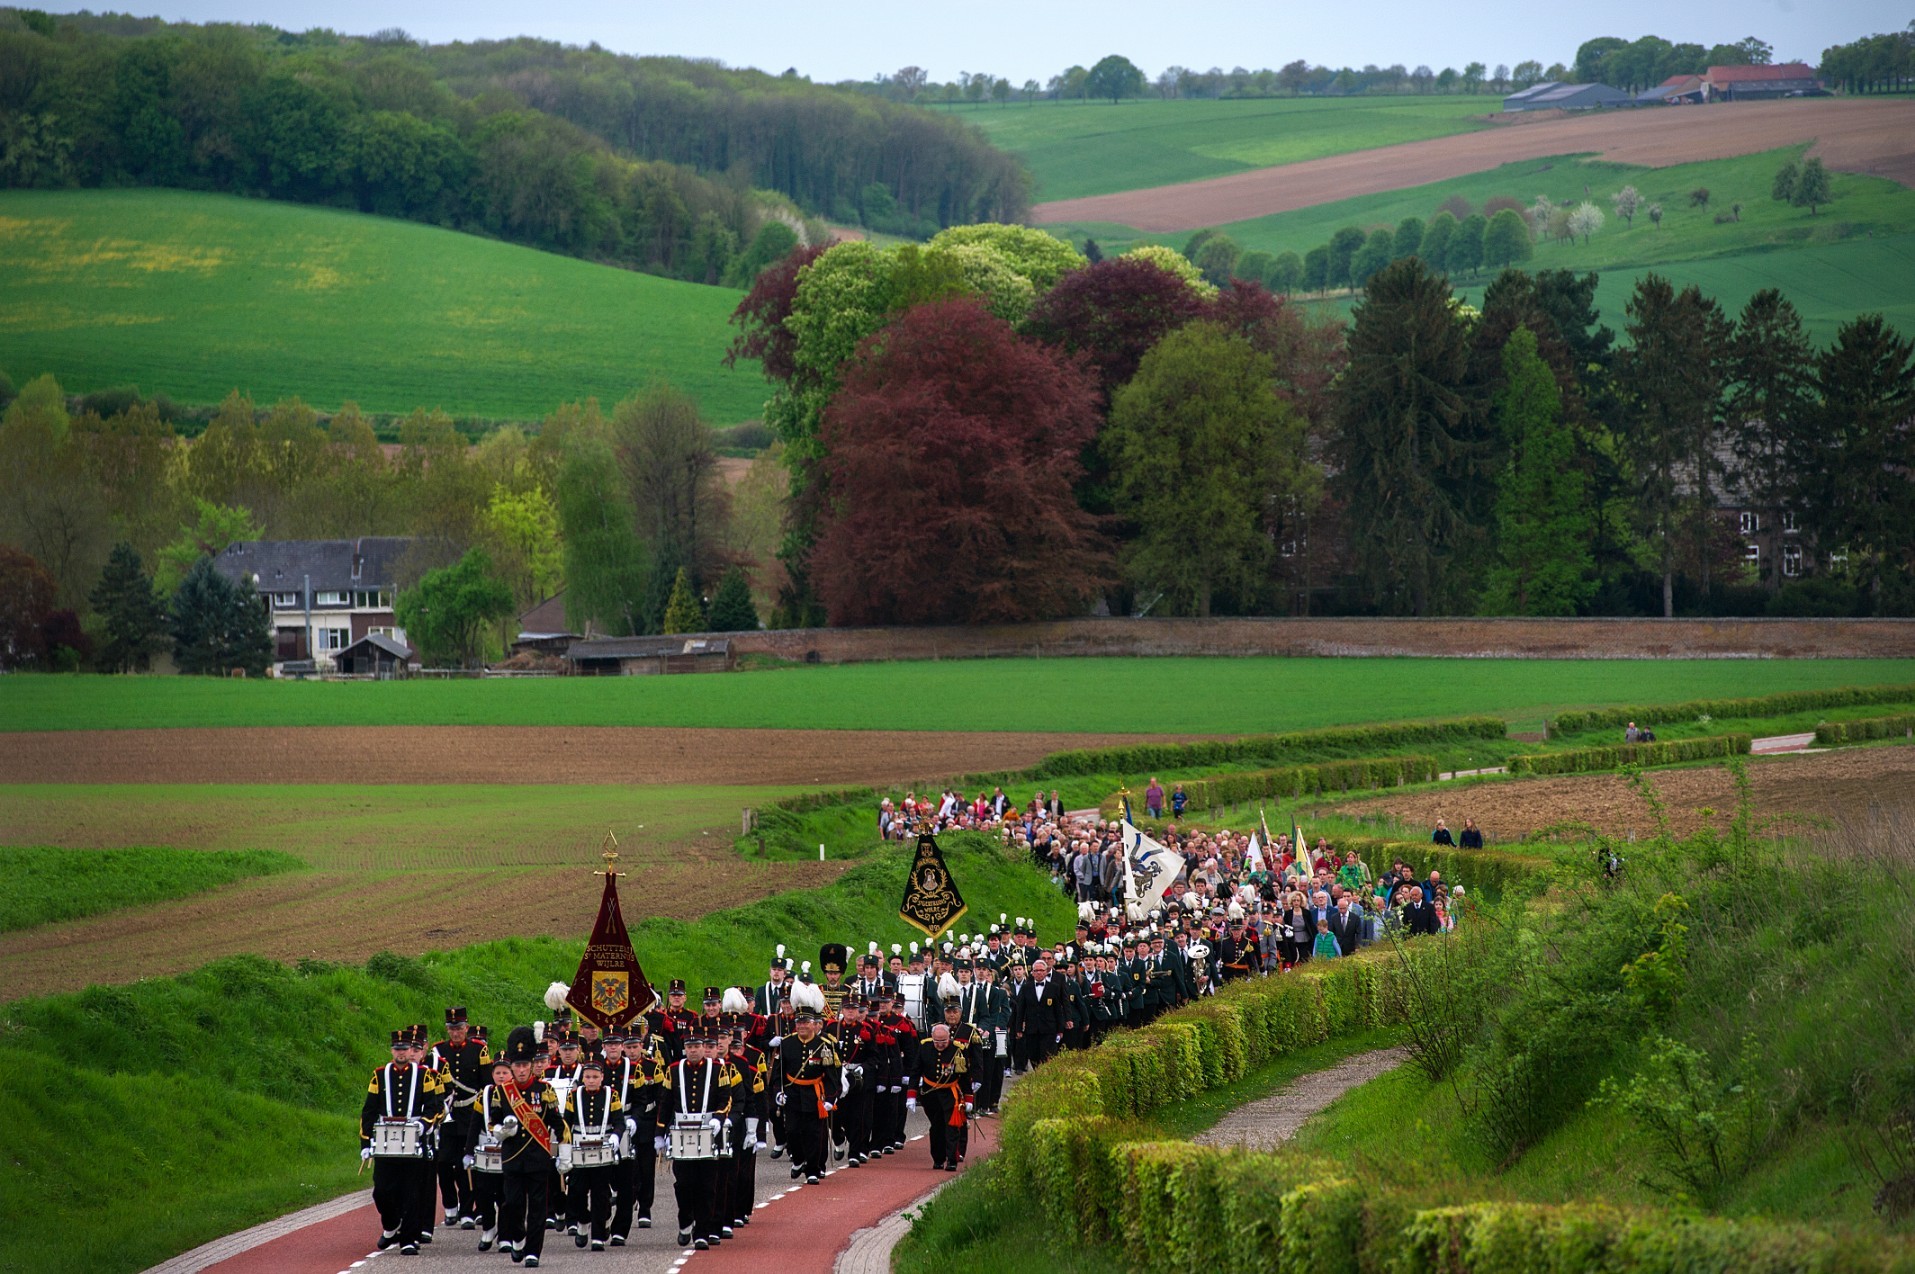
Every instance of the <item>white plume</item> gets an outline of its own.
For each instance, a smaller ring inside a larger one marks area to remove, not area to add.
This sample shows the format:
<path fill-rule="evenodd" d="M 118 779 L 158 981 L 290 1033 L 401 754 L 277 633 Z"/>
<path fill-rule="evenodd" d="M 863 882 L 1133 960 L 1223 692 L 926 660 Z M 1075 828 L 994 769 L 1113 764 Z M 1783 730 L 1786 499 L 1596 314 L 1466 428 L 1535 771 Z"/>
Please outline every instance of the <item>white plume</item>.
<path fill-rule="evenodd" d="M 570 988 L 568 984 L 560 982 L 552 982 L 545 991 L 543 1000 L 547 1008 L 557 1013 L 565 1004 Z"/>
<path fill-rule="evenodd" d="M 786 953 L 786 949 L 785 945 L 781 943 L 776 946 L 776 956 L 780 958 L 784 957 Z"/>
<path fill-rule="evenodd" d="M 544 1021 L 534 1021 L 532 1025 L 534 1038 L 536 1043 L 543 1044 L 546 1024 Z"/>
<path fill-rule="evenodd" d="M 902 955 L 902 946 L 898 943 L 893 943 L 890 948 L 892 956 Z"/>
<path fill-rule="evenodd" d="M 800 968 L 802 974 L 809 975 L 812 967 L 811 961 L 807 960 L 802 962 Z"/>
<path fill-rule="evenodd" d="M 794 1008 L 807 1008 L 822 1012 L 826 1003 L 823 989 L 815 984 L 809 983 L 801 983 L 793 988 L 791 997 Z"/>
<path fill-rule="evenodd" d="M 879 943 L 875 941 L 871 941 L 868 945 L 868 953 L 874 955 L 879 954 L 880 950 Z"/>
<path fill-rule="evenodd" d="M 954 975 L 950 972 L 947 972 L 940 977 L 938 984 L 938 992 L 940 996 L 949 996 L 961 994 L 961 987 Z"/>
<path fill-rule="evenodd" d="M 728 987 L 724 992 L 721 1002 L 721 1007 L 724 1012 L 731 1013 L 744 1013 L 750 1011 L 751 1004 L 741 989 L 735 987 Z"/>

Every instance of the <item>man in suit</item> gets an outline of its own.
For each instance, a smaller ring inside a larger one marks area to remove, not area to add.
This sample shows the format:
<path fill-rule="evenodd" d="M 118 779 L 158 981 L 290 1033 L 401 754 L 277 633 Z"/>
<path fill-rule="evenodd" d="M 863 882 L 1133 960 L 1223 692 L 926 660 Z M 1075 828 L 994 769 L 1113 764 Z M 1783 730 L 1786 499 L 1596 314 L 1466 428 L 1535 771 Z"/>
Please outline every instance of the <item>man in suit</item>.
<path fill-rule="evenodd" d="M 1029 1063 L 1034 1067 L 1053 1056 L 1070 1021 L 1065 1015 L 1065 996 L 1057 981 L 1052 978 L 1049 961 L 1040 957 L 1033 963 L 1030 976 L 1020 989 L 1014 1012 L 1017 1033 L 1025 1042 Z"/>
<path fill-rule="evenodd" d="M 1339 954 L 1346 957 L 1356 954 L 1361 944 L 1361 917 L 1353 908 L 1350 897 L 1346 895 L 1339 900 L 1337 908 L 1329 917 L 1329 931 L 1338 944 Z"/>
<path fill-rule="evenodd" d="M 1402 917 L 1403 927 L 1406 935 L 1435 934 L 1439 927 L 1435 909 L 1425 901 L 1424 892 L 1421 887 L 1412 886 L 1409 891 L 1411 901 L 1403 908 Z"/>

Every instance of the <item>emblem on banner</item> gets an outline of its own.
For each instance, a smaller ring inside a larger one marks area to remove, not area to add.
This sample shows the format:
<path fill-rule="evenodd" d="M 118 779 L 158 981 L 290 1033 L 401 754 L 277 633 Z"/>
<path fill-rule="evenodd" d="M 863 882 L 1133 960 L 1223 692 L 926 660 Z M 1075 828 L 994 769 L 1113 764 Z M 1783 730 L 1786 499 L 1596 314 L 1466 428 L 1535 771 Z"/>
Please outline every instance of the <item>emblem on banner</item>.
<path fill-rule="evenodd" d="M 593 975 L 591 996 L 593 1007 L 602 1014 L 611 1015 L 619 1014 L 630 1004 L 629 975 L 624 971 L 601 971 Z"/>

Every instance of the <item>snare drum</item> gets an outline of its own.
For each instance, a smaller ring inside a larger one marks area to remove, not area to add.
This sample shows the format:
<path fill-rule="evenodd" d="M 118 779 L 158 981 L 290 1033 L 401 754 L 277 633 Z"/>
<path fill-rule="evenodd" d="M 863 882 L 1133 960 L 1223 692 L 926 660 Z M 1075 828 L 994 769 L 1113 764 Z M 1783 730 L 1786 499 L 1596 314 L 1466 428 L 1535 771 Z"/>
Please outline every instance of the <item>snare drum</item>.
<path fill-rule="evenodd" d="M 669 1157 L 675 1160 L 711 1160 L 719 1157 L 716 1137 L 707 1117 L 698 1115 L 678 1115 L 670 1132 Z"/>
<path fill-rule="evenodd" d="M 502 1151 L 500 1146 L 490 1138 L 481 1139 L 480 1144 L 475 1148 L 473 1170 L 478 1172 L 495 1173 L 502 1173 Z"/>
<path fill-rule="evenodd" d="M 370 1147 L 374 1157 L 419 1158 L 424 1156 L 423 1126 L 419 1121 L 394 1118 L 382 1118 L 373 1126 Z"/>
<path fill-rule="evenodd" d="M 603 1137 L 577 1137 L 573 1139 L 571 1160 L 574 1168 L 590 1168 L 611 1165 L 618 1159 L 618 1147 L 616 1139 L 607 1136 Z"/>

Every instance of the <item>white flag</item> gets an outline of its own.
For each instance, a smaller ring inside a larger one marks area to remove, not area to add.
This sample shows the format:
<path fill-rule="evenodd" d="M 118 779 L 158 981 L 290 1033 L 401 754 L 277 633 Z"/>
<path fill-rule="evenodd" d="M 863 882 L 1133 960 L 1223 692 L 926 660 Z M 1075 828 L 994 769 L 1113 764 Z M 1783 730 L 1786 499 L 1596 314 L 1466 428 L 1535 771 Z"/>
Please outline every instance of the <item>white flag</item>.
<path fill-rule="evenodd" d="M 1165 893 L 1177 878 L 1185 863 L 1184 857 L 1154 841 L 1126 820 L 1121 824 L 1132 901 L 1126 907 L 1131 920 L 1145 920 L 1151 910 L 1160 906 Z"/>
<path fill-rule="evenodd" d="M 1246 852 L 1246 863 L 1251 871 L 1261 871 L 1264 867 L 1263 853 L 1260 848 L 1257 832 L 1252 831 Z"/>

